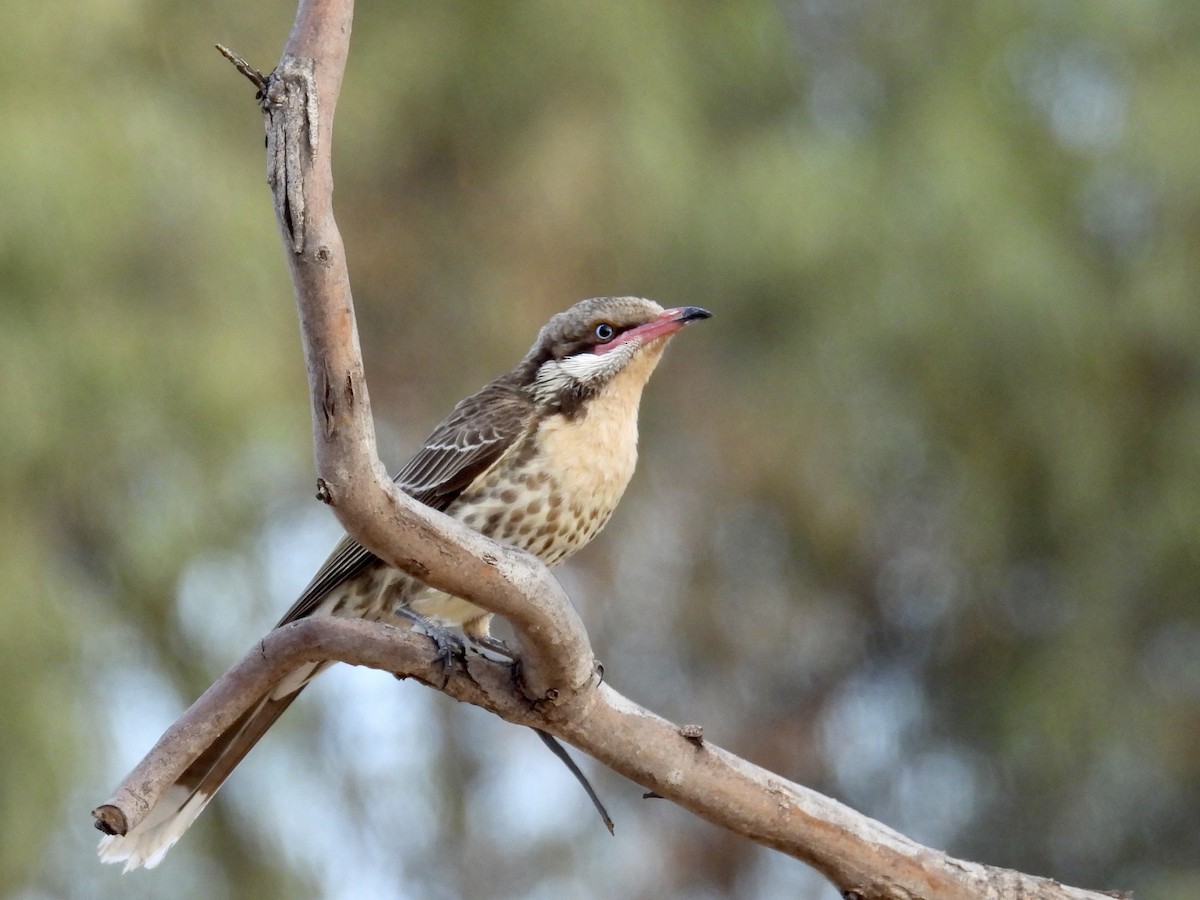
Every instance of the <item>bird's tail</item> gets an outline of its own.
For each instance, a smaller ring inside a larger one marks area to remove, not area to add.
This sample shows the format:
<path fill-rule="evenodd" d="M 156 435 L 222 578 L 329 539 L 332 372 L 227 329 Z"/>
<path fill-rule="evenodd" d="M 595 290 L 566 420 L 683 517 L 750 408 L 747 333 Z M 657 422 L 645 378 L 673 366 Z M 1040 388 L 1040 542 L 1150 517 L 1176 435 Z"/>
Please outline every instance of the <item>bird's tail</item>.
<path fill-rule="evenodd" d="M 141 867 L 154 868 L 190 826 L 227 777 L 323 666 L 306 665 L 291 675 L 226 729 L 185 771 L 176 782 L 167 789 L 142 821 L 125 835 L 109 835 L 101 839 L 98 852 L 102 861 L 108 863 L 123 862 L 125 872 Z"/>

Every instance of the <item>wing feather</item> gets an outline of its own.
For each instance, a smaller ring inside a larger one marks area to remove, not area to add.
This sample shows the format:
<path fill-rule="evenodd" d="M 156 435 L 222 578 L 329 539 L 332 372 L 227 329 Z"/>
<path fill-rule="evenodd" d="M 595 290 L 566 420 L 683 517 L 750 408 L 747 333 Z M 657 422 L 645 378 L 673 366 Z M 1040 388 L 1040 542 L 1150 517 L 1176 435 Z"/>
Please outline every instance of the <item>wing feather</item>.
<path fill-rule="evenodd" d="M 417 452 L 393 478 L 402 490 L 422 503 L 444 512 L 469 484 L 494 465 L 533 425 L 533 404 L 527 392 L 502 378 L 460 402 L 446 419 L 439 424 Z M 332 590 L 379 559 L 348 536 L 344 536 L 293 605 L 280 621 L 280 625 L 309 615 Z"/>

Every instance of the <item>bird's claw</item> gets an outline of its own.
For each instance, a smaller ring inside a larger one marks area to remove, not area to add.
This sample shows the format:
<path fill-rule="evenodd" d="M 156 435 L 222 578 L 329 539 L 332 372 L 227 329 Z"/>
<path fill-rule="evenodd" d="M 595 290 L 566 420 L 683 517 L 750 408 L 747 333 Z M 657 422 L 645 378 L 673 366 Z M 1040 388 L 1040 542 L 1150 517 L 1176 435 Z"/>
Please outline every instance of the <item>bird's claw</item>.
<path fill-rule="evenodd" d="M 422 629 L 434 644 L 437 651 L 437 658 L 449 677 L 457 660 L 465 660 L 466 650 L 466 644 L 461 636 L 444 628 L 430 623 Z"/>
<path fill-rule="evenodd" d="M 434 643 L 436 650 L 436 657 L 442 666 L 444 677 L 443 688 L 448 682 L 457 661 L 466 661 L 466 643 L 462 637 L 431 620 L 406 608 L 402 607 L 396 610 L 399 616 L 408 620 Z"/>

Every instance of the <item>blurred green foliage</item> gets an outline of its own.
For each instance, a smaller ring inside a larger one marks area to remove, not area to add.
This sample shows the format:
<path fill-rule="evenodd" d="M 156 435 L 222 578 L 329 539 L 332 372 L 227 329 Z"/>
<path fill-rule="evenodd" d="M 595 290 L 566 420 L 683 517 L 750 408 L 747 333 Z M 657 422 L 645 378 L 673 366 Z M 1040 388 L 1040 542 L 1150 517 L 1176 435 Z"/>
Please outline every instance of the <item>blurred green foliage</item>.
<path fill-rule="evenodd" d="M 721 2 L 360 4 L 335 139 L 338 213 L 350 255 L 370 383 L 389 461 L 397 465 L 452 403 L 516 361 L 546 317 L 584 295 L 632 293 L 713 308 L 718 318 L 679 339 L 646 396 L 642 469 L 610 530 L 564 574 L 614 685 L 666 715 L 703 723 L 712 739 L 954 853 L 1152 900 L 1200 895 L 1200 264 L 1200 7 L 1184 1 L 1031 3 Z M 541 806 L 503 792 L 544 761 L 513 729 L 362 674 L 298 705 L 158 871 L 124 877 L 95 863 L 88 815 L 172 716 L 276 619 L 335 535 L 311 501 L 303 366 L 265 184 L 259 118 L 246 84 L 210 47 L 219 41 L 268 69 L 291 22 L 288 5 L 93 3 L 64 8 L 9 5 L 0 10 L 8 50 L 0 56 L 0 603 L 2 895 L 19 897 L 162 896 L 828 896 L 803 867 L 716 832 L 598 772 L 619 823 L 616 841 L 599 832 L 569 785 Z M 364 758 L 363 733 L 422 758 Z M 415 707 L 422 715 L 410 731 L 391 731 Z"/>

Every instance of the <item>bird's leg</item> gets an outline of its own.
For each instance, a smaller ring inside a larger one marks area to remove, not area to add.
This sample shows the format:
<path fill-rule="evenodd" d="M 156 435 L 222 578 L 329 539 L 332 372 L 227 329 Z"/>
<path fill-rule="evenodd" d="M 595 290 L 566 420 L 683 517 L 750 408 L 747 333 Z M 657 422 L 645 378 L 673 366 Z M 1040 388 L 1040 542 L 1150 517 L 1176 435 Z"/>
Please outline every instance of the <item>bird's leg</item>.
<path fill-rule="evenodd" d="M 463 622 L 463 632 L 469 642 L 477 648 L 494 653 L 515 666 L 519 661 L 518 655 L 502 640 L 491 635 L 490 630 L 490 624 L 493 616 L 490 612 Z"/>
<path fill-rule="evenodd" d="M 437 656 L 448 676 L 456 658 L 465 658 L 465 643 L 462 637 L 431 620 L 406 607 L 402 606 L 395 609 L 395 613 L 400 617 L 409 620 L 433 641 L 437 650 Z"/>

